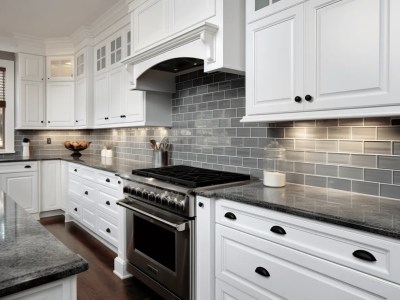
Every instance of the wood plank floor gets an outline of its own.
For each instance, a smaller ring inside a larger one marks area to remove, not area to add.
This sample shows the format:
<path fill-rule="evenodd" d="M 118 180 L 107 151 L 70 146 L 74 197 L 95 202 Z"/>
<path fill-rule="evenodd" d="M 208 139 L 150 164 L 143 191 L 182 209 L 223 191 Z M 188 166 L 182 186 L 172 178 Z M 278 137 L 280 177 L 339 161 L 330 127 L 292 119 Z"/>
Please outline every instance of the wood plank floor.
<path fill-rule="evenodd" d="M 42 218 L 39 222 L 43 225 L 54 235 L 70 249 L 81 256 L 89 262 L 89 270 L 85 272 L 78 274 L 77 278 L 78 296 L 78 300 L 163 300 L 155 294 L 155 293 L 133 277 L 121 281 L 117 276 L 113 274 L 113 265 L 116 254 L 74 223 L 72 222 L 64 223 L 64 216 Z"/>

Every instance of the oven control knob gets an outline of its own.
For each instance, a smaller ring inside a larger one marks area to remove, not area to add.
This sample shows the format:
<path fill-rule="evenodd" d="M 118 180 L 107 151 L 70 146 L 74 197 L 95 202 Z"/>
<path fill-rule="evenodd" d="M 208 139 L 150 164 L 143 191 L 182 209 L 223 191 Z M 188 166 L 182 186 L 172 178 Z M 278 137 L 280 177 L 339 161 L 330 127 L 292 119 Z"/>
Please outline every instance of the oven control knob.
<path fill-rule="evenodd" d="M 130 186 L 126 186 L 123 188 L 123 192 L 126 193 L 128 193 L 128 195 L 131 191 L 131 187 Z"/>
<path fill-rule="evenodd" d="M 136 189 L 134 188 L 130 188 L 130 194 L 134 196 L 136 195 Z"/>
<path fill-rule="evenodd" d="M 151 201 L 155 201 L 156 197 L 155 193 L 154 192 L 150 192 L 148 195 L 148 199 Z"/>
<path fill-rule="evenodd" d="M 167 206 L 169 202 L 169 197 L 167 196 L 163 196 L 161 200 L 161 204 Z"/>
<path fill-rule="evenodd" d="M 144 199 L 148 199 L 149 194 L 147 190 L 143 190 L 142 192 L 142 196 Z"/>
<path fill-rule="evenodd" d="M 168 206 L 171 208 L 175 208 L 176 207 L 178 202 L 177 199 L 178 198 L 173 198 L 168 202 Z"/>
<path fill-rule="evenodd" d="M 156 203 L 161 203 L 161 195 L 160 194 L 156 194 L 155 199 Z"/>
<path fill-rule="evenodd" d="M 142 196 L 142 192 L 141 188 L 137 187 L 139 188 L 136 188 L 136 196 L 141 197 Z"/>
<path fill-rule="evenodd" d="M 180 211 L 185 211 L 185 202 L 186 201 L 182 200 L 180 201 L 179 201 L 177 205 L 177 209 L 182 210 Z"/>

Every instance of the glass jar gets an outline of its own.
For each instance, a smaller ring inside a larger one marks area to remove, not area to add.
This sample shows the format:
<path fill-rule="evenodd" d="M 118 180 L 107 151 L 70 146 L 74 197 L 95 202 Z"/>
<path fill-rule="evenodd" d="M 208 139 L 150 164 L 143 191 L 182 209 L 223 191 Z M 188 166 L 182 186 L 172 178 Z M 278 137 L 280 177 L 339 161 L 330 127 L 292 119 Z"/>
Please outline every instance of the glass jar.
<path fill-rule="evenodd" d="M 285 169 L 286 149 L 280 146 L 277 141 L 272 141 L 265 149 L 264 167 L 263 176 L 263 182 L 265 186 L 272 187 L 281 187 L 285 186 L 286 182 L 286 174 L 282 171 Z"/>

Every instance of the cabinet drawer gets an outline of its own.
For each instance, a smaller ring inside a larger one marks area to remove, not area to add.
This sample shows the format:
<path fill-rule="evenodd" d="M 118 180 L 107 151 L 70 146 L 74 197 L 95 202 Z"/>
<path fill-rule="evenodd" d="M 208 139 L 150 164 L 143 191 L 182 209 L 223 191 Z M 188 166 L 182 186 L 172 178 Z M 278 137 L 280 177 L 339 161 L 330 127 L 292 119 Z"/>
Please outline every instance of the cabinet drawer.
<path fill-rule="evenodd" d="M 239 289 L 258 299 L 277 299 L 277 294 L 283 299 L 294 299 L 299 300 L 313 299 L 336 300 L 397 299 L 400 292 L 399 286 L 389 282 L 318 258 L 293 249 L 223 226 L 217 224 L 216 229 L 216 276 Z"/>
<path fill-rule="evenodd" d="M 74 174 L 80 177 L 81 178 L 92 180 L 94 179 L 96 174 L 95 170 L 94 170 L 90 168 L 75 164 L 69 164 L 69 165 L 68 169 L 70 174 Z"/>
<path fill-rule="evenodd" d="M 122 179 L 114 174 L 110 173 L 98 173 L 97 175 L 97 179 L 98 183 L 105 187 L 110 188 L 114 190 L 117 190 L 122 192 Z"/>
<path fill-rule="evenodd" d="M 119 231 L 117 225 L 117 220 L 114 219 L 105 214 L 100 211 L 98 211 L 97 222 L 97 233 L 103 238 L 109 242 L 113 245 L 117 247 L 118 245 L 118 241 Z"/>
<path fill-rule="evenodd" d="M 7 173 L 24 172 L 28 172 L 37 171 L 38 167 L 38 163 L 35 161 L 26 161 L 26 162 L 6 163 L 0 163 L 0 173 Z"/>
<path fill-rule="evenodd" d="M 87 184 L 85 181 L 82 185 L 82 197 L 88 199 L 92 202 L 94 206 L 94 208 L 98 198 L 98 193 L 95 187 L 92 186 L 92 184 Z"/>
<path fill-rule="evenodd" d="M 354 230 L 297 217 L 253 206 L 221 200 L 216 203 L 216 222 L 223 225 L 281 244 L 357 270 L 400 284 L 400 244 L 386 238 Z M 358 253 L 365 254 L 364 250 L 373 255 L 376 261 L 368 261 L 355 257 Z"/>
<path fill-rule="evenodd" d="M 113 218 L 118 218 L 118 210 L 116 202 L 118 200 L 120 200 L 102 191 L 98 191 L 98 195 L 99 195 L 97 203 L 98 203 L 98 209 L 102 211 L 104 213 L 111 216 Z"/>
<path fill-rule="evenodd" d="M 70 215 L 79 221 L 81 221 L 82 212 L 81 211 L 81 207 L 80 203 L 77 203 L 79 202 L 74 200 L 76 199 L 71 199 L 70 197 L 68 205 L 68 211 Z"/>
<path fill-rule="evenodd" d="M 95 207 L 92 208 L 88 206 L 84 205 L 84 200 L 82 201 L 81 212 L 82 218 L 81 220 L 82 224 L 94 232 L 96 231 L 96 211 Z"/>

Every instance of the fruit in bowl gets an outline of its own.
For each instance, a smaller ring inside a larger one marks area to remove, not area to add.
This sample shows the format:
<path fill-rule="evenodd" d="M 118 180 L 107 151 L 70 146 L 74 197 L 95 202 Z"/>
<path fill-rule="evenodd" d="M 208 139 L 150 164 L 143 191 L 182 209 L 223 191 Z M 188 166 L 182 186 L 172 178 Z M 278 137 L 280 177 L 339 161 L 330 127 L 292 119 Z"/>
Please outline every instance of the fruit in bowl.
<path fill-rule="evenodd" d="M 89 145 L 92 143 L 90 142 L 85 141 L 81 140 L 83 141 L 65 141 L 64 144 L 65 148 L 74 152 L 70 155 L 73 156 L 77 157 L 81 156 L 81 152 L 80 154 L 79 151 L 82 151 L 89 147 Z"/>

